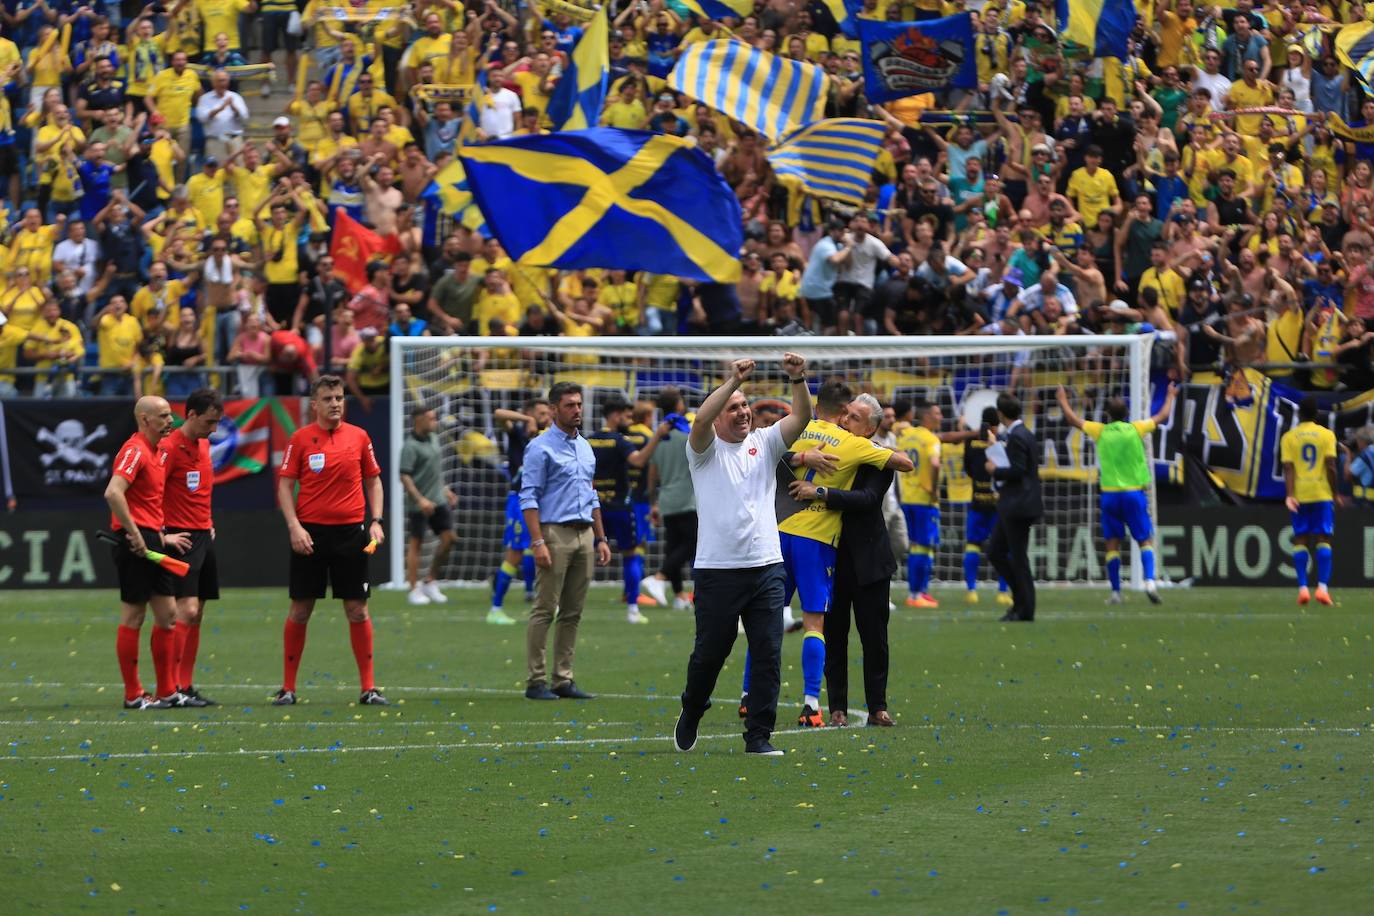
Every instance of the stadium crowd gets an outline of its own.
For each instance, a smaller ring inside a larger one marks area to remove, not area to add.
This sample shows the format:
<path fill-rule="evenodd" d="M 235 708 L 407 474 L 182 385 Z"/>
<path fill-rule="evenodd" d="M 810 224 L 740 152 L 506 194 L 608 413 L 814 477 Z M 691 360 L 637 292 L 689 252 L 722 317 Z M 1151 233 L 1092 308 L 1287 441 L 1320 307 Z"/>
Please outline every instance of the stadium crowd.
<path fill-rule="evenodd" d="M 168 6 L 74 0 L 7 1 L 0 15 L 0 192 L 5 193 L 0 396 L 183 395 L 209 381 L 242 396 L 297 392 L 322 371 L 342 372 L 355 396 L 386 391 L 389 335 L 836 334 L 1156 334 L 1155 369 L 1176 379 L 1203 367 L 1256 366 L 1296 387 L 1374 389 L 1374 105 L 1357 74 L 1334 56 L 1337 29 L 1364 16 L 1362 5 L 1236 0 L 1235 8 L 1142 0 L 1128 58 L 1095 58 L 1057 36 L 1053 4 L 1018 0 L 864 0 L 865 16 L 903 21 L 974 11 L 979 86 L 868 104 L 859 42 L 844 36 L 826 2 L 763 0 L 742 20 L 704 21 L 676 0 L 612 3 L 605 125 L 694 136 L 740 200 L 747 240 L 738 284 L 704 284 L 613 269 L 563 272 L 515 264 L 469 213 L 450 214 L 428 190 L 459 144 L 544 131 L 548 101 L 582 32 L 576 6 L 445 0 L 339 0 L 180 0 Z M 729 34 L 756 47 L 821 64 L 830 76 L 826 115 L 882 119 L 888 131 L 862 208 L 817 200 L 773 173 L 764 138 L 668 87 L 665 79 L 685 47 Z M 392 241 L 396 254 L 345 277 L 329 252 L 340 212 Z M 478 124 L 464 103 L 483 92 Z"/>

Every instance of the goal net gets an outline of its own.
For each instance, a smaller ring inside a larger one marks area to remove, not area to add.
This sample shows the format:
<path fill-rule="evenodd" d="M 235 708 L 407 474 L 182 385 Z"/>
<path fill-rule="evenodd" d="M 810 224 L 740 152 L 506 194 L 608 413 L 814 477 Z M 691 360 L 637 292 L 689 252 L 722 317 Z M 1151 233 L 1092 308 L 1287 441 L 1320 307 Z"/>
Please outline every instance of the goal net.
<path fill-rule="evenodd" d="M 1022 401 L 1025 422 L 1035 430 L 1043 449 L 1041 468 L 1046 516 L 1033 532 L 1030 554 L 1038 582 L 1091 583 L 1106 580 L 1098 509 L 1096 459 L 1092 441 L 1065 422 L 1055 399 L 1058 385 L 1069 390 L 1076 411 L 1086 419 L 1105 420 L 1105 401 L 1114 396 L 1126 398 L 1132 420 L 1150 416 L 1149 335 L 1110 336 L 832 337 L 391 338 L 392 383 L 388 513 L 394 585 L 402 581 L 405 523 L 398 469 L 400 449 L 417 405 L 437 410 L 445 481 L 459 497 L 454 519 L 459 537 L 442 578 L 459 583 L 488 583 L 502 560 L 506 497 L 510 490 L 504 426 L 493 417 L 498 409 L 519 411 L 559 380 L 580 383 L 584 392 L 583 432 L 602 429 L 604 403 L 624 399 L 651 409 L 658 392 L 671 385 L 682 391 L 690 414 L 722 380 L 732 360 L 750 356 L 760 366 L 743 390 L 753 403 L 787 409 L 790 389 L 779 363 L 785 349 L 805 355 L 813 388 L 829 378 L 842 378 L 857 392 L 872 392 L 885 406 L 930 401 L 942 408 L 944 433 L 978 427 L 983 410 L 1003 391 L 1013 391 Z M 961 582 L 971 488 L 960 443 L 943 445 L 941 480 L 941 542 L 934 561 L 934 580 L 945 585 Z M 657 570 L 663 544 L 656 539 L 646 545 L 645 575 Z M 619 581 L 619 557 L 596 574 L 601 581 Z M 979 581 L 995 581 L 995 573 L 983 561 Z M 1130 561 L 1136 586 L 1141 584 L 1137 556 Z M 427 538 L 421 569 L 425 569 L 433 538 Z M 646 423 L 651 429 L 663 418 L 655 413 Z M 905 578 L 905 563 L 899 563 L 898 578 Z"/>

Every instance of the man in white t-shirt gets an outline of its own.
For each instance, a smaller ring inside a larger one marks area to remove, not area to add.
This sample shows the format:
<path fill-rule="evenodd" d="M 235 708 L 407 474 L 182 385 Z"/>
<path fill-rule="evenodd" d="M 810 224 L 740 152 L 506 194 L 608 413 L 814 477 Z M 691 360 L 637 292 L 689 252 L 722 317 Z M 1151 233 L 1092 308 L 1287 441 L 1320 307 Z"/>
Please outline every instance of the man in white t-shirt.
<path fill-rule="evenodd" d="M 480 128 L 489 139 L 502 139 L 510 136 L 514 131 L 522 109 L 521 97 L 503 85 L 488 93 L 480 115 Z"/>
<path fill-rule="evenodd" d="M 870 225 L 867 215 L 861 212 L 851 218 L 847 237 L 846 256 L 841 262 L 834 286 L 834 294 L 838 311 L 838 328 L 841 335 L 850 330 L 860 335 L 865 333 L 865 319 L 875 322 L 870 333 L 876 333 L 876 317 L 869 313 L 876 276 L 876 268 L 880 263 L 886 267 L 896 266 L 897 259 L 881 240 L 870 233 Z"/>
<path fill-rule="evenodd" d="M 751 431 L 752 413 L 747 397 L 739 389 L 756 368 L 754 359 L 735 360 L 728 380 L 708 396 L 698 411 L 688 440 L 687 459 L 697 501 L 698 535 L 694 570 L 696 638 L 681 699 L 683 708 L 675 728 L 675 747 L 684 752 L 695 746 L 698 726 L 742 621 L 749 649 L 751 690 L 744 735 L 746 754 L 776 756 L 783 753 L 771 745 L 779 689 L 785 577 L 774 505 L 778 462 L 808 424 L 813 412 L 803 356 L 785 352 L 781 364 L 792 385 L 792 412 L 774 425 Z"/>

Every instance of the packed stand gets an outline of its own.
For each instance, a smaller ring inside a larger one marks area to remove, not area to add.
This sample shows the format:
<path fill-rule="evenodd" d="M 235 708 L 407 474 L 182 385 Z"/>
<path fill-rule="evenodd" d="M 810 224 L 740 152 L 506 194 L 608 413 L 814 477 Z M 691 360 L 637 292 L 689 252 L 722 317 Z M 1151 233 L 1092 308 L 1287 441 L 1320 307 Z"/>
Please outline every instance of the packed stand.
<path fill-rule="evenodd" d="M 1094 58 L 1057 37 L 1052 3 L 864 2 L 865 16 L 906 21 L 975 10 L 979 86 L 871 105 L 865 100 L 861 45 L 840 32 L 827 3 L 766 2 L 740 21 L 701 21 L 675 0 L 611 4 L 610 79 L 602 125 L 693 136 L 739 198 L 747 240 L 738 284 L 711 284 L 612 269 L 563 272 L 513 263 L 472 212 L 448 213 L 433 185 L 460 145 L 545 131 L 549 99 L 582 32 L 575 7 L 473 1 L 294 5 L 290 0 L 181 0 L 169 6 L 42 0 L 32 6 L 5 4 L 0 49 L 0 190 L 7 206 L 0 344 L 0 396 L 183 394 L 208 381 L 244 397 L 295 392 L 321 371 L 341 372 L 363 403 L 388 389 L 390 335 L 929 334 L 1156 334 L 1155 370 L 1179 379 L 1201 369 L 1256 366 L 1296 387 L 1374 389 L 1374 100 L 1333 51 L 1339 25 L 1362 18 L 1362 7 L 1238 0 L 1237 8 L 1195 7 L 1187 0 L 1142 4 L 1129 58 Z M 881 119 L 888 132 L 862 209 L 808 197 L 773 173 L 764 138 L 668 87 L 664 77 L 692 43 L 726 37 L 823 66 L 831 77 L 826 115 Z M 383 238 L 392 254 L 347 273 L 330 253 L 344 217 Z"/>

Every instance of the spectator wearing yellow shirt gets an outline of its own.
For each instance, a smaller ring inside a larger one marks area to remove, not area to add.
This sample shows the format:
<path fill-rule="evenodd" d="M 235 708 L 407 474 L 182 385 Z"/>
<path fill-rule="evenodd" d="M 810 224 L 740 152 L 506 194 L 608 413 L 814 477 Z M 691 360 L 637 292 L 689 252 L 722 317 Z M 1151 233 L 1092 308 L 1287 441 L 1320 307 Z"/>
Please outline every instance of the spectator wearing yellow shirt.
<path fill-rule="evenodd" d="M 80 328 L 72 322 L 61 317 L 61 308 L 56 299 L 49 295 L 42 305 L 39 319 L 30 330 L 28 339 L 23 346 L 24 355 L 40 370 L 48 370 L 48 374 L 36 377 L 33 397 L 41 399 L 51 397 L 69 398 L 77 396 L 76 375 L 72 370 L 79 365 L 84 355 L 84 344 Z"/>
<path fill-rule="evenodd" d="M 641 271 L 636 279 L 639 287 L 640 305 L 644 315 L 645 326 L 650 334 L 672 333 L 676 327 L 676 312 L 681 283 L 676 277 L 670 275 L 652 274 Z"/>
<path fill-rule="evenodd" d="M 136 364 L 139 346 L 144 336 L 139 320 L 129 313 L 128 303 L 122 295 L 115 295 L 98 315 L 96 320 L 99 368 L 117 370 L 101 374 L 99 394 L 105 397 L 127 397 L 133 390 L 131 374 Z"/>
<path fill-rule="evenodd" d="M 1094 144 L 1087 147 L 1084 158 L 1085 165 L 1075 170 L 1070 177 L 1067 188 L 1067 194 L 1083 218 L 1084 225 L 1096 226 L 1098 214 L 1105 210 L 1117 210 L 1121 202 L 1114 175 L 1101 168 L 1103 153 L 1102 148 Z"/>
<path fill-rule="evenodd" d="M 405 52 L 402 58 L 401 72 L 403 89 L 414 83 L 416 70 L 424 63 L 438 64 L 436 62 L 448 59 L 452 46 L 452 36 L 444 33 L 442 20 L 439 14 L 431 11 L 425 15 L 423 23 L 424 34 L 414 41 Z"/>
<path fill-rule="evenodd" d="M 187 158 L 186 149 L 165 127 L 158 124 L 155 115 L 152 141 L 148 148 L 147 154 L 155 169 L 158 179 L 157 196 L 160 202 L 168 202 L 178 182 L 178 166 L 184 164 Z"/>
<path fill-rule="evenodd" d="M 341 112 L 336 110 L 329 113 L 326 120 L 327 134 L 317 141 L 311 160 L 311 164 L 321 176 L 322 187 L 327 189 L 333 181 L 334 171 L 340 158 L 350 149 L 358 145 L 357 140 L 345 132 L 345 115 Z"/>
<path fill-rule="evenodd" d="M 0 370 L 17 368 L 19 352 L 28 338 L 30 332 L 8 321 L 0 313 Z M 0 398 L 10 398 L 18 396 L 15 375 L 0 374 Z"/>
<path fill-rule="evenodd" d="M 34 152 L 40 168 L 39 209 L 46 214 L 49 201 L 68 203 L 75 199 L 75 193 L 77 156 L 84 147 L 86 140 L 85 133 L 73 123 L 67 106 L 59 103 L 51 108 L 51 122 L 39 128 L 35 138 Z"/>
<path fill-rule="evenodd" d="M 480 55 L 478 50 L 474 45 L 473 31 L 463 30 L 452 34 L 447 58 L 432 59 L 434 80 L 439 83 L 455 85 L 472 85 L 476 84 Z M 473 18 L 471 29 L 477 28 L 479 20 Z"/>
<path fill-rule="evenodd" d="M 1260 79 L 1261 69 L 1260 62 L 1253 60 L 1245 60 L 1242 67 L 1242 79 L 1232 84 L 1229 92 L 1224 100 L 1224 106 L 1227 110 L 1269 106 L 1273 104 L 1275 97 L 1274 87 L 1269 81 Z M 1260 115 L 1236 115 L 1234 128 L 1241 133 L 1253 135 L 1258 133 Z"/>
<path fill-rule="evenodd" d="M 41 108 L 44 95 L 49 88 L 61 88 L 63 76 L 73 70 L 68 54 L 71 26 L 69 22 L 59 30 L 50 25 L 44 25 L 40 27 L 37 45 L 28 52 L 27 67 L 30 79 L 29 109 Z"/>
<path fill-rule="evenodd" d="M 256 215 L 265 260 L 264 271 L 268 284 L 266 295 L 268 313 L 279 326 L 290 327 L 300 299 L 301 281 L 297 241 L 306 212 L 306 205 L 293 190 L 283 189 L 273 195 L 267 205 L 271 220 L 264 220 L 261 214 Z M 296 213 L 289 215 L 286 206 L 287 200 L 293 200 L 296 205 Z"/>
<path fill-rule="evenodd" d="M 206 157 L 202 172 L 191 176 L 185 185 L 191 206 L 201 215 L 205 223 L 212 226 L 216 224 L 220 213 L 223 209 L 225 187 L 227 175 L 226 171 L 220 168 L 218 160 L 213 157 Z"/>
<path fill-rule="evenodd" d="M 25 213 L 9 247 L 9 267 L 11 271 L 24 266 L 30 270 L 34 286 L 46 286 L 51 278 L 51 267 L 54 247 L 63 234 L 65 216 L 59 216 L 55 225 L 43 225 L 41 210 L 31 207 Z"/>
<path fill-rule="evenodd" d="M 201 84 L 197 74 L 187 66 L 187 55 L 181 51 L 175 51 L 170 58 L 170 67 L 158 73 L 150 84 L 144 102 L 151 115 L 162 115 L 167 130 L 183 150 L 191 150 L 191 113 L 195 102 L 201 93 Z M 184 178 L 186 169 L 182 166 L 176 170 L 180 178 Z M 200 0 L 203 4 L 212 0 Z"/>
<path fill-rule="evenodd" d="M 529 70 L 514 73 L 511 78 L 517 87 L 526 113 L 532 108 L 539 112 L 539 127 L 548 128 L 551 123 L 547 117 L 548 104 L 556 81 L 550 78 L 551 60 L 546 52 L 538 51 L 529 59 Z"/>
<path fill-rule="evenodd" d="M 638 332 L 642 319 L 638 290 L 636 284 L 627 278 L 626 271 L 618 269 L 612 269 L 597 298 L 597 304 L 612 311 L 615 333 L 624 334 L 634 334 Z"/>
<path fill-rule="evenodd" d="M 259 211 L 270 195 L 272 182 L 289 167 L 289 159 L 285 165 L 281 162 L 269 165 L 263 164 L 260 149 L 253 144 L 246 144 L 225 163 L 225 168 L 234 185 L 240 204 L 243 218 L 254 220 L 258 218 Z M 236 163 L 241 159 L 242 165 Z"/>
<path fill-rule="evenodd" d="M 325 97 L 325 87 L 321 81 L 311 80 L 305 88 L 304 93 L 298 93 L 297 97 L 286 106 L 285 113 L 295 117 L 297 128 L 297 140 L 312 156 L 315 152 L 317 145 L 327 134 L 327 119 L 329 114 L 337 108 L 337 104 L 332 100 Z"/>
<path fill-rule="evenodd" d="M 4 315 L 8 324 L 27 332 L 37 321 L 44 297 L 42 288 L 33 284 L 31 268 L 19 265 L 11 270 L 10 281 L 0 293 L 0 314 Z"/>
<path fill-rule="evenodd" d="M 155 76 L 165 68 L 165 59 L 162 44 L 155 35 L 154 25 L 151 19 L 139 17 L 128 29 L 128 44 L 122 49 L 121 56 L 125 63 L 125 97 L 135 115 L 142 113 L 148 88 Z"/>
<path fill-rule="evenodd" d="M 168 278 L 168 266 L 164 261 L 156 260 L 151 263 L 148 270 L 148 283 L 138 290 L 130 304 L 130 311 L 146 333 L 161 325 L 170 311 L 177 309 L 188 288 L 184 280 Z M 155 319 L 149 317 L 155 313 L 159 316 Z"/>
<path fill-rule="evenodd" d="M 374 88 L 374 77 L 371 73 L 365 72 L 358 76 L 356 92 L 349 98 L 346 106 L 353 132 L 358 134 L 366 130 L 383 108 L 397 109 L 398 105 L 395 98 L 385 91 Z"/>
<path fill-rule="evenodd" d="M 638 97 L 639 85 L 631 81 L 625 81 L 618 96 L 607 106 L 600 119 L 602 125 L 623 129 L 642 129 L 648 120 L 648 114 L 643 103 Z"/>
<path fill-rule="evenodd" d="M 311 54 L 321 73 L 327 72 L 339 59 L 341 43 L 355 44 L 355 50 L 361 50 L 361 39 L 345 31 L 333 16 L 333 11 L 338 8 L 337 0 L 309 0 L 302 14 L 302 24 L 312 38 L 313 50 Z"/>
<path fill-rule="evenodd" d="M 479 294 L 473 310 L 473 322 L 480 336 L 489 336 L 491 320 L 496 319 L 507 327 L 517 326 L 521 319 L 522 310 L 519 300 L 512 291 L 503 271 L 498 268 L 492 267 L 487 269 L 484 275 L 483 288 Z"/>
<path fill-rule="evenodd" d="M 1150 253 L 1151 267 L 1146 269 L 1141 275 L 1137 290 L 1138 294 L 1148 288 L 1156 289 L 1159 305 L 1165 309 L 1171 319 L 1177 316 L 1186 298 L 1184 279 L 1169 266 L 1169 242 L 1158 240 L 1152 244 Z"/>
<path fill-rule="evenodd" d="M 203 52 L 215 51 L 214 36 L 222 32 L 228 36 L 230 50 L 241 50 L 239 34 L 239 15 L 250 11 L 253 4 L 250 0 L 193 0 L 202 22 Z"/>
<path fill-rule="evenodd" d="M 358 333 L 361 343 L 353 349 L 349 356 L 345 378 L 348 388 L 359 400 L 364 412 L 371 412 L 372 396 L 386 396 L 390 385 L 389 354 L 384 336 L 375 327 L 361 328 Z"/>

